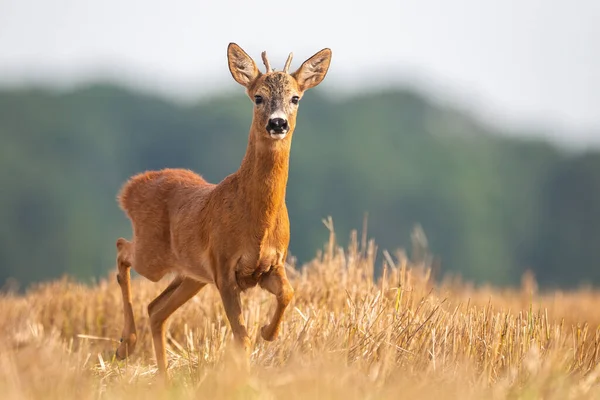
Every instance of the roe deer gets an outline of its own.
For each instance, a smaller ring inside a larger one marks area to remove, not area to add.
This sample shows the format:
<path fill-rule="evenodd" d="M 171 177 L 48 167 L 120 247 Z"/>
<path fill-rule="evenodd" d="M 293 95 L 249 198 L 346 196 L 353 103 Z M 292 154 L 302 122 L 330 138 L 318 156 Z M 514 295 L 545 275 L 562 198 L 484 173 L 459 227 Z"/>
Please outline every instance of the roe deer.
<path fill-rule="evenodd" d="M 262 57 L 267 73 L 261 73 L 252 58 L 235 43 L 230 43 L 227 51 L 229 69 L 235 81 L 246 88 L 246 93 L 255 104 L 246 153 L 238 170 L 215 186 L 193 172 L 182 169 L 167 169 L 142 173 L 130 178 L 118 195 L 119 204 L 132 222 L 133 238 L 131 242 L 119 237 L 117 241 L 117 279 L 122 292 L 124 307 L 124 329 L 116 355 L 120 360 L 133 352 L 137 340 L 130 287 L 130 267 L 149 280 L 156 282 L 169 272 L 174 272 L 176 277 L 161 294 L 148 305 L 152 336 L 159 372 L 166 375 L 165 321 L 172 313 L 195 295 L 207 284 L 215 284 L 220 294 L 235 340 L 247 352 L 251 344 L 241 309 L 240 292 L 258 285 L 276 296 L 277 306 L 270 323 L 261 328 L 261 336 L 269 342 L 277 337 L 284 312 L 295 293 L 286 276 L 284 264 L 289 244 L 289 222 L 285 199 L 291 142 L 295 126 L 299 100 L 305 91 L 318 85 L 325 78 L 331 59 L 331 49 L 325 48 L 309 58 L 293 74 L 288 72 L 292 58 L 290 54 L 282 71 L 272 71 L 264 51 Z"/>

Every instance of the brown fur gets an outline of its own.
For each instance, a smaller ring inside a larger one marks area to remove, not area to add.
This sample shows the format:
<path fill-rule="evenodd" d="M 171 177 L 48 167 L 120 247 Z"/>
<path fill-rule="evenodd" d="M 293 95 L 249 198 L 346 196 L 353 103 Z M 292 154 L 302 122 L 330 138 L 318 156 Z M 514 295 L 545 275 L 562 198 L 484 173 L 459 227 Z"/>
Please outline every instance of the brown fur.
<path fill-rule="evenodd" d="M 241 310 L 240 293 L 257 284 L 277 297 L 277 308 L 270 323 L 261 329 L 261 336 L 266 340 L 274 340 L 278 334 L 283 314 L 294 292 L 286 276 L 284 264 L 289 242 L 289 223 L 285 199 L 291 142 L 296 120 L 297 106 L 291 102 L 292 95 L 300 97 L 304 91 L 319 84 L 326 75 L 331 55 L 330 49 L 324 49 L 309 59 L 292 75 L 282 72 L 260 73 L 253 60 L 238 46 L 232 43 L 228 48 L 229 67 L 234 79 L 245 87 L 250 98 L 260 95 L 264 100 L 261 105 L 255 105 L 246 153 L 238 170 L 216 185 L 209 183 L 192 171 L 180 169 L 149 171 L 132 177 L 123 187 L 118 197 L 120 205 L 132 222 L 134 240 L 130 242 L 120 237 L 117 241 L 118 282 L 122 290 L 124 305 L 124 327 L 121 344 L 117 350 L 117 356 L 122 359 L 133 351 L 136 343 L 136 332 L 131 302 L 129 268 L 133 267 L 139 274 L 155 282 L 171 271 L 176 274 L 175 279 L 148 307 L 158 367 L 161 374 L 166 372 L 164 325 L 167 318 L 207 284 L 215 284 L 219 291 L 236 341 L 247 351 L 250 343 Z M 275 110 L 286 115 L 289 126 L 288 134 L 282 139 L 273 139 L 266 128 L 270 116 Z"/>

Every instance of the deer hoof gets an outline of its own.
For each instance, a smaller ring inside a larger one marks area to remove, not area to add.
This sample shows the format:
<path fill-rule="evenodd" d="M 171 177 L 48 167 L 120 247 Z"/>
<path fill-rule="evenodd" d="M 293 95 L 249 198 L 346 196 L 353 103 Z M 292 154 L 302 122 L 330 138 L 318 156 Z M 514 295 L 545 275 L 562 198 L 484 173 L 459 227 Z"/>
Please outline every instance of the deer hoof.
<path fill-rule="evenodd" d="M 278 332 L 279 331 L 270 329 L 269 325 L 266 325 L 261 328 L 261 336 L 264 340 L 268 341 L 272 341 L 276 339 L 277 337 Z"/>
<path fill-rule="evenodd" d="M 116 358 L 119 360 L 123 360 L 132 354 L 135 348 L 137 338 L 135 334 L 130 334 L 129 337 L 124 339 L 123 336 L 120 340 L 120 344 L 115 353 Z"/>

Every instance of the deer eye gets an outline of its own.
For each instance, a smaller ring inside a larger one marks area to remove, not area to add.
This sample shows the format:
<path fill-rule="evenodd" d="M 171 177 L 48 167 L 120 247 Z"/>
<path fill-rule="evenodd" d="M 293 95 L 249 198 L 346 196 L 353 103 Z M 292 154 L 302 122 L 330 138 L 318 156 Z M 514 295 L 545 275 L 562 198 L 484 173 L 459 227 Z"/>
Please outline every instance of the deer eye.
<path fill-rule="evenodd" d="M 300 99 L 299 96 L 293 96 L 291 100 L 292 103 L 297 105 L 298 104 Z"/>
<path fill-rule="evenodd" d="M 263 103 L 263 97 L 258 95 L 256 95 L 255 98 L 255 104 L 259 105 L 259 104 Z"/>

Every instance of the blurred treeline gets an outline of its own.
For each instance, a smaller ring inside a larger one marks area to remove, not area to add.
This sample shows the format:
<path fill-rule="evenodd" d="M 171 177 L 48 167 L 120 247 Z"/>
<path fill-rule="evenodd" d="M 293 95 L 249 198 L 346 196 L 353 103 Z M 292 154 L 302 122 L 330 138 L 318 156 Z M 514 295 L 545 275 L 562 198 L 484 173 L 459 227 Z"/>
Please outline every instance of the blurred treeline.
<path fill-rule="evenodd" d="M 460 273 L 464 278 L 501 284 L 516 284 L 526 269 L 532 269 L 543 285 L 567 287 L 585 282 L 600 283 L 600 152 L 570 154 L 540 140 L 520 140 L 497 133 L 460 112 L 435 104 L 412 91 L 398 89 L 340 98 L 326 97 L 317 89 L 302 100 L 291 158 L 291 168 L 287 198 L 292 227 L 291 252 L 301 262 L 308 261 L 328 238 L 321 219 L 331 215 L 342 244 L 351 229 L 362 227 L 364 213 L 368 211 L 369 233 L 381 248 L 394 249 L 409 245 L 411 228 L 419 222 L 427 235 L 431 251 L 442 258 L 442 272 Z M 0 91 L 0 286 L 10 277 L 23 284 L 68 274 L 83 278 L 103 275 L 114 268 L 114 243 L 118 236 L 130 237 L 130 224 L 118 208 L 114 197 L 127 176 L 150 168 L 177 167 L 191 168 L 215 183 L 237 169 L 245 150 L 253 106 L 241 90 L 186 106 L 110 85 L 94 85 L 67 92 L 26 89 Z"/>

